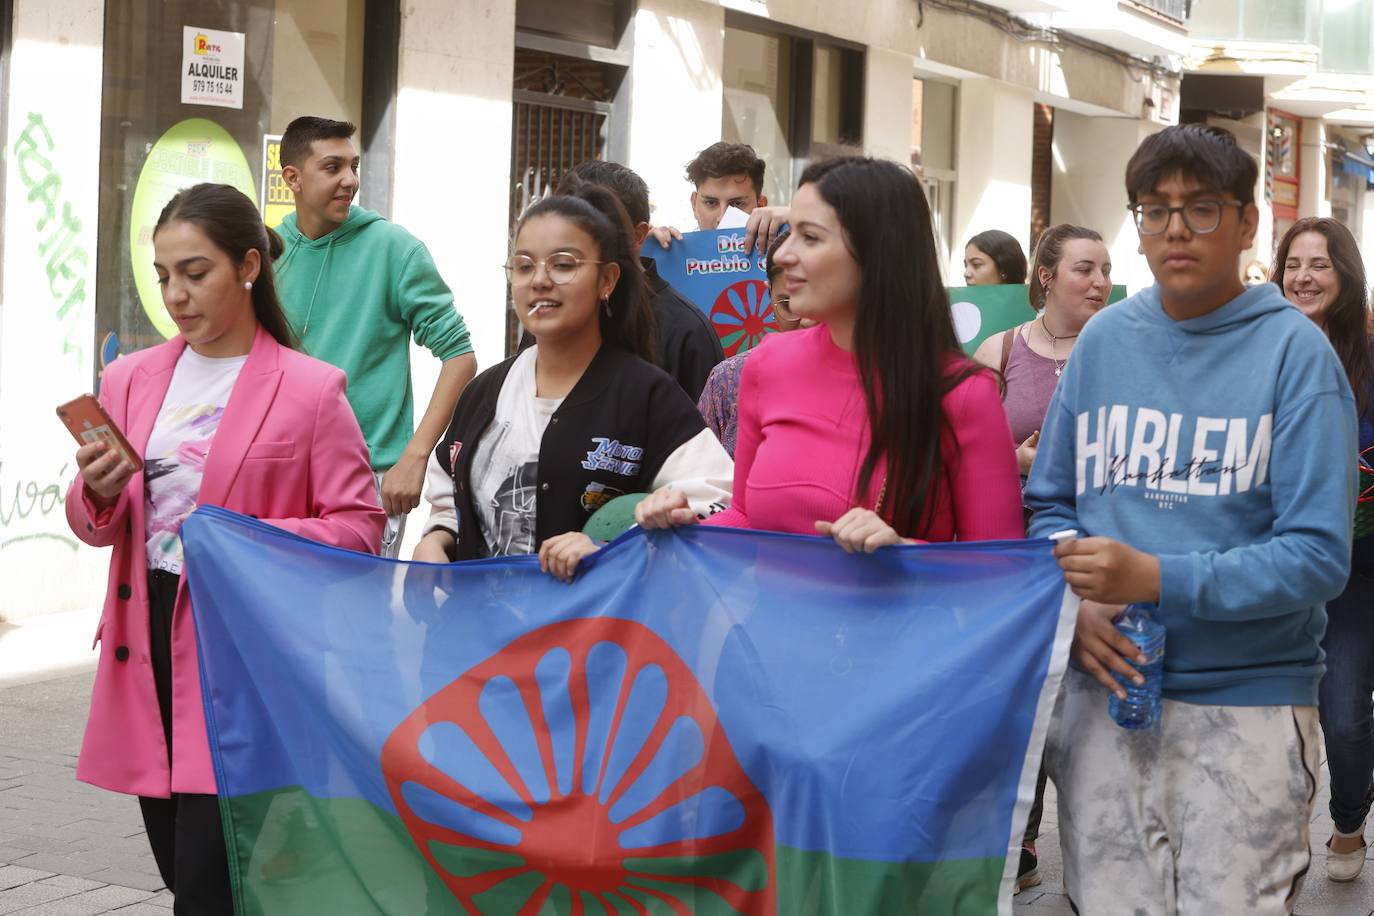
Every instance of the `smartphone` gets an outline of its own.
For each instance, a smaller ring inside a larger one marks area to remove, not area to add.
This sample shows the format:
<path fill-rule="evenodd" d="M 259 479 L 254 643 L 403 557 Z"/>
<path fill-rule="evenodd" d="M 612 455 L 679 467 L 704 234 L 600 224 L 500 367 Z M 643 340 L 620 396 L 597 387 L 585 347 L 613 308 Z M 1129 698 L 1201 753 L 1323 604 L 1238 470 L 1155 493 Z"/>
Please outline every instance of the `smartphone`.
<path fill-rule="evenodd" d="M 129 442 L 93 395 L 85 394 L 56 408 L 58 416 L 81 445 L 99 441 L 120 453 L 123 459 L 137 472 L 142 470 L 143 462 Z"/>

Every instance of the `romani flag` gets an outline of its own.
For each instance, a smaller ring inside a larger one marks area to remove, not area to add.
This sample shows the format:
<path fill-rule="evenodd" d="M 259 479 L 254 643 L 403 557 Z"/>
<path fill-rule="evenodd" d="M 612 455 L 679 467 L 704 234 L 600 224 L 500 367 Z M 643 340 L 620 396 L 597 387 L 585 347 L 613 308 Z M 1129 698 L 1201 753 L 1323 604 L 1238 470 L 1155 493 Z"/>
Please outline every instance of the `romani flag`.
<path fill-rule="evenodd" d="M 239 916 L 477 914 L 1006 914 L 1045 733 L 1077 611 L 1046 540 L 886 548 L 873 555 L 848 555 L 827 539 L 699 527 L 652 533 L 633 530 L 588 559 L 571 586 L 541 573 L 533 556 L 439 566 L 398 562 L 326 547 L 221 509 L 201 508 L 183 526 L 206 710 Z"/>

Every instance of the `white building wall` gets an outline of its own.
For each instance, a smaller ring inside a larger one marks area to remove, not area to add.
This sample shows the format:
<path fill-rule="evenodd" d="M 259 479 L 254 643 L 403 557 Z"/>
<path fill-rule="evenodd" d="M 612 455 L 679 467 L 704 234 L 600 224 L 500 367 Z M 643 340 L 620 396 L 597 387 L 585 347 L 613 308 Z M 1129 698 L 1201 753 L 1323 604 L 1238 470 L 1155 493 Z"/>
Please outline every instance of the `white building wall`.
<path fill-rule="evenodd" d="M 911 149 L 911 124 L 913 97 L 913 57 L 907 54 L 874 47 L 867 50 L 866 62 L 864 108 L 864 148 L 867 155 L 894 160 L 905 165 L 910 163 Z"/>
<path fill-rule="evenodd" d="M 1325 123 L 1319 119 L 1305 119 L 1302 123 L 1300 162 L 1299 217 L 1330 217 L 1331 207 L 1328 195 L 1328 159 L 1325 146 L 1327 138 Z"/>
<path fill-rule="evenodd" d="M 953 249 L 947 277 L 962 277 L 962 253 L 969 237 L 987 229 L 999 229 L 1012 235 L 1028 250 L 1031 206 L 1031 154 L 1033 135 L 1033 102 L 1031 89 L 988 79 L 967 79 L 960 84 L 957 153 L 957 174 L 953 220 Z"/>
<path fill-rule="evenodd" d="M 14 0 L 11 68 L 6 105 L 3 297 L 0 301 L 0 620 L 96 606 L 101 601 L 109 551 L 85 547 L 72 536 L 63 513 L 67 487 L 76 475 L 74 442 L 53 412 L 57 405 L 92 389 L 94 366 L 94 312 L 104 3 L 100 0 Z"/>
<path fill-rule="evenodd" d="M 392 218 L 427 244 L 443 277 L 454 291 L 457 309 L 464 317 L 480 369 L 499 363 L 505 357 L 506 287 L 501 265 L 508 254 L 508 176 L 510 165 L 514 39 L 514 4 L 501 0 L 416 0 L 403 6 L 397 96 Z M 411 361 L 417 423 L 428 405 L 441 365 L 430 352 L 411 343 Z M 410 516 L 400 556 L 407 559 L 419 537 L 427 509 L 423 503 Z M 501 180 L 473 180 L 473 176 L 500 176 Z"/>
<path fill-rule="evenodd" d="M 1125 285 L 1130 293 L 1153 284 L 1153 279 L 1144 256 L 1139 253 L 1137 232 L 1127 206 L 1128 201 L 1124 181 L 1126 164 L 1142 140 L 1160 127 L 1138 120 L 1091 117 L 1057 109 L 1054 126 L 1051 224 L 1069 223 L 1094 229 L 1101 233 L 1111 255 L 1113 283 Z"/>
<path fill-rule="evenodd" d="M 504 359 L 505 319 L 505 279 L 500 267 L 507 252 L 508 191 L 506 179 L 510 165 L 515 5 L 504 0 L 414 0 L 403 7 L 399 67 L 392 208 L 394 220 L 428 243 L 441 273 L 454 291 L 482 367 Z M 418 362 L 433 364 L 433 373 L 424 384 L 416 377 L 417 417 L 427 403 L 438 365 L 427 353 Z M 472 176 L 501 176 L 496 181 Z"/>

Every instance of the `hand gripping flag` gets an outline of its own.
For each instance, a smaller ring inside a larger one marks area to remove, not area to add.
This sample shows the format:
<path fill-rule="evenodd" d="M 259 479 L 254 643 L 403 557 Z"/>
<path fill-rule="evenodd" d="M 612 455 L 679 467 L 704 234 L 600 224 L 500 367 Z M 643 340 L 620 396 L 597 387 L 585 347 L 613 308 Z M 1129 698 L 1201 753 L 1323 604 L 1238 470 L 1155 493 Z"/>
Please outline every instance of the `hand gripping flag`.
<path fill-rule="evenodd" d="M 239 915 L 450 914 L 1009 914 L 1017 856 L 1077 605 L 1066 591 L 1048 540 L 903 547 L 850 556 L 827 539 L 697 527 L 671 532 L 632 531 L 586 560 L 571 586 L 540 572 L 533 556 L 440 565 L 402 563 L 326 547 L 218 508 L 201 508 L 183 526 L 209 731 Z"/>

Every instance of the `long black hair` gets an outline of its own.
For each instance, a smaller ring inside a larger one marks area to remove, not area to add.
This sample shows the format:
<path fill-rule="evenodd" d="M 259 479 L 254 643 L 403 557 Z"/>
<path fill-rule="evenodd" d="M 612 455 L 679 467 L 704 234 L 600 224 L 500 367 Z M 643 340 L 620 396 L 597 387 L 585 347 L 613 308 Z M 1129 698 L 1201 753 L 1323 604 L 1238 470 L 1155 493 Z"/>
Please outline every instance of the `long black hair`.
<path fill-rule="evenodd" d="M 241 265 L 250 249 L 260 253 L 260 270 L 250 293 L 257 321 L 283 346 L 298 350 L 298 345 L 276 293 L 272 265 L 284 248 L 278 235 L 266 227 L 256 206 L 242 191 L 226 184 L 200 183 L 176 194 L 161 211 L 153 235 L 169 222 L 182 221 L 192 223 L 204 233 L 216 247 L 228 255 L 235 265 Z"/>
<path fill-rule="evenodd" d="M 886 456 L 885 498 L 881 514 L 900 532 L 909 536 L 924 533 L 935 511 L 935 497 L 943 472 L 940 436 L 947 422 L 943 407 L 943 396 L 979 369 L 960 350 L 941 273 L 928 202 L 914 173 L 897 163 L 864 157 L 843 157 L 810 165 L 801 176 L 800 185 L 814 184 L 822 199 L 836 211 L 848 249 L 860 267 L 861 277 L 854 331 L 854 349 L 870 422 L 870 443 L 859 470 L 854 497 L 861 502 L 869 491 L 879 460 Z"/>
<path fill-rule="evenodd" d="M 608 300 L 609 312 L 603 308 L 598 310 L 602 340 L 626 349 L 650 363 L 657 363 L 654 341 L 654 324 L 647 281 L 637 253 L 632 225 L 624 205 L 613 191 L 600 185 L 581 183 L 569 185 L 566 192 L 544 198 L 530 206 L 522 215 L 516 228 L 515 237 L 529 220 L 540 216 L 557 215 L 574 223 L 593 239 L 599 250 L 599 257 L 603 264 L 614 263 L 619 265 L 620 275 Z"/>
<path fill-rule="evenodd" d="M 1293 241 L 1301 234 L 1313 231 L 1326 237 L 1329 258 L 1341 283 L 1337 299 L 1326 310 L 1324 321 L 1326 333 L 1344 368 L 1356 402 L 1357 416 L 1363 417 L 1371 407 L 1371 386 L 1374 382 L 1374 360 L 1369 333 L 1368 285 L 1359 247 L 1349 229 L 1333 218 L 1301 218 L 1284 235 L 1277 249 L 1271 278 L 1282 290 L 1287 257 Z"/>

